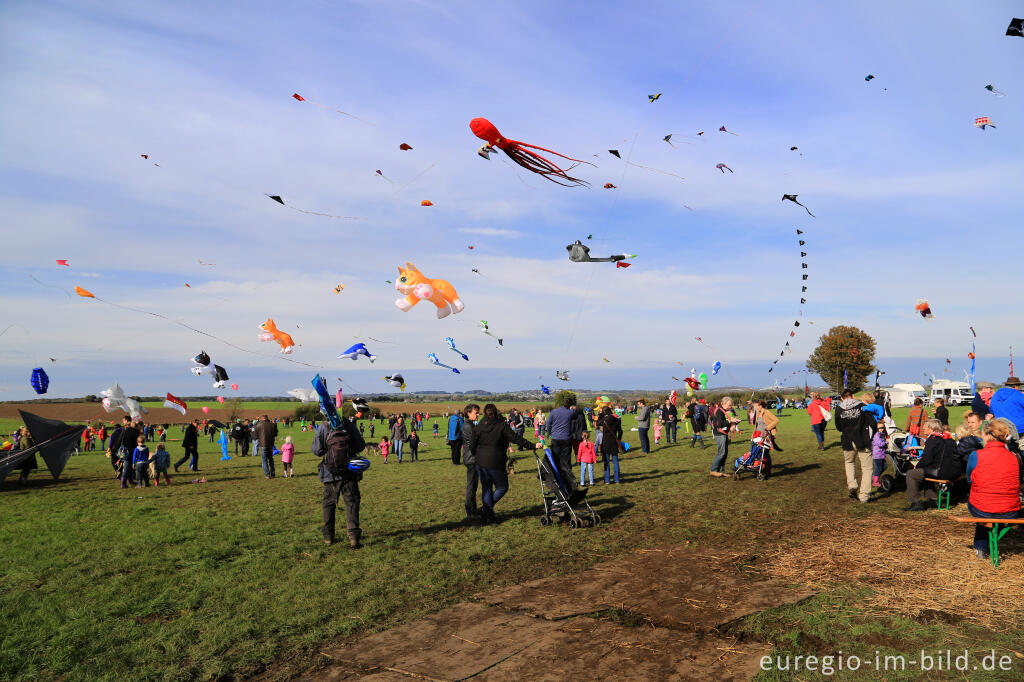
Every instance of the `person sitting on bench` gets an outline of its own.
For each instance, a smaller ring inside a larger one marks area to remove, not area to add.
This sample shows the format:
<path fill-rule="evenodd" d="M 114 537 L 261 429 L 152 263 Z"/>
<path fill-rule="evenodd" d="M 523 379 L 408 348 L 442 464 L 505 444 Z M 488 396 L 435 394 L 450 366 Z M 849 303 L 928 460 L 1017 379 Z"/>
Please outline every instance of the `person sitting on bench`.
<path fill-rule="evenodd" d="M 908 506 L 907 511 L 923 511 L 925 507 L 920 500 L 920 494 L 925 478 L 952 480 L 957 478 L 961 472 L 959 457 L 956 452 L 956 444 L 943 429 L 941 421 L 932 418 L 924 421 L 921 427 L 921 435 L 926 438 L 921 458 L 906 475 Z M 930 487 L 924 491 L 928 500 L 937 500 L 938 493 Z"/>
<path fill-rule="evenodd" d="M 984 447 L 969 456 L 966 475 L 971 486 L 968 508 L 973 517 L 996 519 L 1015 519 L 1020 513 L 1021 463 L 1017 456 L 1007 448 L 1006 444 L 1016 433 L 1016 429 L 1008 420 L 1001 418 L 989 422 L 983 432 Z M 976 524 L 974 546 L 977 557 L 981 559 L 989 559 L 988 529 L 983 524 Z"/>

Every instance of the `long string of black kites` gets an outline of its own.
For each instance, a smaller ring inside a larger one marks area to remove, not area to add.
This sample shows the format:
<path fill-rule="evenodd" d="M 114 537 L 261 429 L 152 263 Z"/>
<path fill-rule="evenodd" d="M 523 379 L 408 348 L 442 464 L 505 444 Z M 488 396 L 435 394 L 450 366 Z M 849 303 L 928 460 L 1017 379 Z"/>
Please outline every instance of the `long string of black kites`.
<path fill-rule="evenodd" d="M 805 260 L 808 254 L 804 249 L 806 246 L 806 240 L 802 238 L 803 230 L 797 228 L 798 244 L 801 260 L 801 291 L 799 312 L 799 316 L 803 316 L 803 307 L 806 303 L 806 299 L 805 295 L 808 289 L 807 282 L 809 278 L 808 268 L 808 264 Z M 800 320 L 798 319 L 793 322 L 793 329 L 789 332 L 789 336 L 779 353 L 779 357 L 775 358 L 772 363 L 772 367 L 768 368 L 768 373 L 772 373 L 775 367 L 785 355 L 788 352 L 792 352 L 790 340 L 796 337 L 796 328 L 800 327 Z"/>

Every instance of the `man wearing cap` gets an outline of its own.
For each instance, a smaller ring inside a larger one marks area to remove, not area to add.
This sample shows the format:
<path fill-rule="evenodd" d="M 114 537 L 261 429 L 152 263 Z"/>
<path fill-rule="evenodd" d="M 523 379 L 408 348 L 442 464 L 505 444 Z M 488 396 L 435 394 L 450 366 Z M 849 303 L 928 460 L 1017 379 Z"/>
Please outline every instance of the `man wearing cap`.
<path fill-rule="evenodd" d="M 1009 376 L 1003 387 L 993 394 L 988 409 L 995 418 L 1004 418 L 1010 421 L 1017 427 L 1018 433 L 1024 432 L 1024 395 L 1021 391 L 1024 386 L 1020 379 L 1014 376 Z"/>

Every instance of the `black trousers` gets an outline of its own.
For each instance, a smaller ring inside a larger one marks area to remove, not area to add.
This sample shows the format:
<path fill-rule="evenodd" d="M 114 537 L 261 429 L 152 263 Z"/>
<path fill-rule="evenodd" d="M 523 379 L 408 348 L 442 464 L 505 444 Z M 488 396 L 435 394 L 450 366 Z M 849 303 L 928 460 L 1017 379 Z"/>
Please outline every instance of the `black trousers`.
<path fill-rule="evenodd" d="M 573 473 L 573 449 L 571 440 L 558 440 L 552 439 L 550 448 L 564 485 L 568 494 L 575 491 L 576 485 Z"/>
<path fill-rule="evenodd" d="M 476 501 L 479 477 L 476 465 L 466 465 L 466 478 L 465 507 L 466 515 L 471 516 L 476 515 L 478 509 Z"/>
<path fill-rule="evenodd" d="M 183 457 L 175 463 L 175 467 L 179 467 L 187 460 L 191 457 L 190 468 L 198 472 L 198 451 L 197 446 L 185 446 L 185 453 Z"/>
<path fill-rule="evenodd" d="M 454 441 L 449 441 L 449 445 L 451 449 L 451 457 L 453 465 L 458 465 L 461 461 L 462 443 L 461 439 Z"/>
<path fill-rule="evenodd" d="M 344 499 L 348 533 L 350 538 L 359 539 L 361 535 L 359 524 L 360 494 L 358 480 L 344 479 L 324 483 L 322 507 L 324 524 L 322 528 L 323 538 L 331 541 L 335 541 L 335 525 L 336 511 L 339 495 Z"/>

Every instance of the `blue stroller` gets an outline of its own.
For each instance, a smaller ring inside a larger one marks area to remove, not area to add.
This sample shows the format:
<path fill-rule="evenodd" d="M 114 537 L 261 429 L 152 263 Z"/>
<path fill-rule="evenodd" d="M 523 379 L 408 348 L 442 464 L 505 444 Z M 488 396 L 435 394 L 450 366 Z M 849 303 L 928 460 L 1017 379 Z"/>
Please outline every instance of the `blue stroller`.
<path fill-rule="evenodd" d="M 772 464 L 771 452 L 773 445 L 771 435 L 767 433 L 763 434 L 759 431 L 755 431 L 752 435 L 750 450 L 736 459 L 734 465 L 733 480 L 740 480 L 742 472 L 750 472 L 755 474 L 757 480 L 764 481 L 770 476 Z"/>

